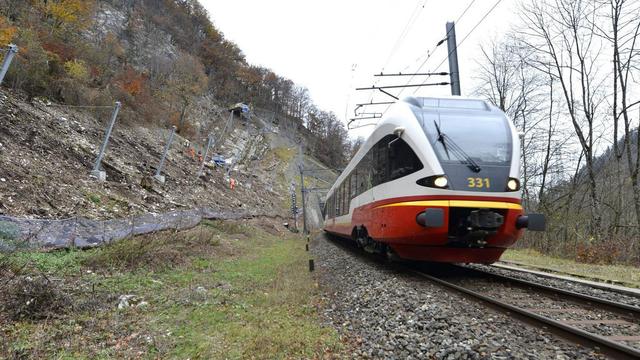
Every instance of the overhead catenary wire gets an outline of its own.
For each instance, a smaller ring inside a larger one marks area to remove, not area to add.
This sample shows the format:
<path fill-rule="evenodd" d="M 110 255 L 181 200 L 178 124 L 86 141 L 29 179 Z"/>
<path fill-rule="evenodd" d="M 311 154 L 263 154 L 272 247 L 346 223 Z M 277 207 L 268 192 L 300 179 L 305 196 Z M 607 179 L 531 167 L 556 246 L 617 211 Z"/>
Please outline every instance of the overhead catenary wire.
<path fill-rule="evenodd" d="M 495 9 L 503 0 L 497 0 L 494 4 L 473 27 L 456 46 L 453 50 L 450 51 L 444 59 L 434 70 L 437 71 L 448 58 L 454 50 L 459 48 L 464 42 L 477 28 Z M 431 51 L 427 52 L 427 56 L 415 72 L 417 75 L 435 52 L 436 49 L 445 42 L 449 35 L 448 31 L 444 38 L 437 42 Z M 455 22 L 458 23 L 467 13 L 476 1 L 477 0 L 471 0 L 464 10 L 458 17 Z M 415 94 L 423 85 L 418 84 L 418 86 L 403 86 L 397 96 L 391 96 L 398 99 L 406 87 L 415 87 L 413 94 Z M 409 85 L 413 80 L 415 76 L 411 76 L 406 85 Z M 383 114 L 389 109 L 391 105 L 388 105 Z M 426 81 L 433 75 L 427 75 Z"/>
<path fill-rule="evenodd" d="M 437 71 L 448 59 L 454 51 L 460 48 L 460 47 L 465 41 L 477 28 L 495 9 L 503 0 L 497 0 L 494 4 L 483 16 L 473 27 L 451 51 L 449 51 L 447 55 L 434 70 Z M 412 94 L 414 94 L 418 91 L 420 87 L 417 87 Z"/>
<path fill-rule="evenodd" d="M 421 64 L 415 72 L 415 73 L 419 73 L 420 71 L 429 60 L 435 52 L 436 49 L 444 43 L 450 34 L 447 31 L 444 38 L 438 41 L 429 53 L 427 57 Z M 471 0 L 470 2 L 460 15 L 456 19 L 455 23 L 459 23 L 461 19 L 465 16 L 469 9 L 472 7 L 476 0 Z M 412 82 L 415 77 L 411 77 L 407 83 L 408 84 Z M 404 89 L 403 89 L 398 93 L 398 97 L 403 93 Z M 430 77 L 428 75 L 427 79 Z"/>
<path fill-rule="evenodd" d="M 431 58 L 435 52 L 437 48 L 443 44 L 447 39 L 449 35 L 449 32 L 447 32 L 444 38 L 439 40 L 433 47 L 430 51 L 428 51 L 426 57 L 414 73 L 419 73 L 425 65 Z M 455 22 L 457 23 L 467 14 L 468 10 L 472 7 L 476 0 L 471 0 L 470 2 L 462 12 L 457 18 Z M 406 85 L 409 85 L 413 80 L 416 76 L 411 76 L 409 80 L 407 81 Z M 399 98 L 402 94 L 404 92 L 404 88 L 402 88 L 396 97 Z M 389 109 L 391 105 L 390 105 L 383 111 L 383 115 Z M 428 80 L 430 78 L 430 74 L 428 77 L 424 80 Z M 417 87 L 414 93 L 421 87 Z"/>
<path fill-rule="evenodd" d="M 424 0 L 421 7 L 419 3 L 418 3 L 411 16 L 407 22 L 404 28 L 399 37 L 396 41 L 385 62 L 383 66 L 383 70 L 387 66 L 395 53 L 399 48 L 415 23 L 426 4 L 429 0 Z"/>
<path fill-rule="evenodd" d="M 382 67 L 381 72 L 387 67 L 393 56 L 409 33 L 411 29 L 419 17 L 422 11 L 425 7 L 428 1 L 429 0 L 423 0 L 421 7 L 419 1 L 414 9 L 410 17 L 391 50 L 385 62 Z M 372 93 L 368 101 L 369 102 L 373 101 L 374 93 Z M 373 85 L 377 85 L 379 80 L 375 80 L 377 81 Z"/>
<path fill-rule="evenodd" d="M 450 74 L 447 72 L 439 72 L 417 73 L 404 73 L 400 72 L 398 73 L 384 73 L 376 74 L 373 76 L 378 77 L 392 77 L 411 76 L 445 76 Z"/>

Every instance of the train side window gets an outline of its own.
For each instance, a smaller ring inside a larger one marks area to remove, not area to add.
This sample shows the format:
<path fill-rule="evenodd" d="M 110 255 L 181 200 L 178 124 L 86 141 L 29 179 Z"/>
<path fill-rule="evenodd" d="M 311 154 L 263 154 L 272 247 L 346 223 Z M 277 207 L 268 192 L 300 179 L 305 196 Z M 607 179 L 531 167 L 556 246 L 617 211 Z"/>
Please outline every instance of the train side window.
<path fill-rule="evenodd" d="M 371 171 L 372 173 L 371 164 L 372 153 L 371 149 L 363 158 L 358 167 L 358 192 L 362 193 L 368 190 L 372 187 L 371 184 Z"/>
<path fill-rule="evenodd" d="M 348 213 L 349 195 L 349 177 L 346 177 L 343 184 L 344 186 L 343 206 L 343 215 L 347 213 Z"/>
<path fill-rule="evenodd" d="M 335 191 L 334 208 L 334 217 L 339 215 L 339 187 L 337 187 Z"/>
<path fill-rule="evenodd" d="M 341 199 L 342 187 L 341 184 L 338 188 L 338 190 L 336 200 L 336 216 L 340 216 L 341 214 Z"/>
<path fill-rule="evenodd" d="M 347 176 L 344 181 L 344 191 L 345 189 L 343 200 L 344 201 L 343 206 L 343 214 L 347 214 L 349 212 L 350 194 L 350 176 Z"/>
<path fill-rule="evenodd" d="M 329 217 L 332 218 L 335 211 L 336 206 L 335 205 L 333 201 L 333 195 L 331 195 L 331 196 L 327 202 L 328 204 L 329 202 Z"/>
<path fill-rule="evenodd" d="M 373 166 L 374 172 L 374 176 L 372 180 L 374 186 L 382 184 L 389 181 L 388 171 L 389 167 L 389 142 L 396 137 L 392 135 L 388 135 L 383 138 L 374 146 L 373 151 L 374 149 L 373 158 L 374 162 Z"/>
<path fill-rule="evenodd" d="M 345 182 L 346 195 L 345 198 L 345 208 L 348 213 L 349 201 L 351 197 L 351 175 L 350 175 L 346 177 Z"/>
<path fill-rule="evenodd" d="M 338 195 L 337 200 L 338 204 L 336 208 L 337 214 L 339 217 L 342 213 L 342 200 L 343 188 L 342 183 L 339 187 Z"/>
<path fill-rule="evenodd" d="M 379 183 L 381 173 L 380 173 L 379 150 L 379 143 L 376 143 L 371 149 L 371 183 L 372 187 L 378 185 Z"/>
<path fill-rule="evenodd" d="M 335 191 L 331 198 L 331 210 L 330 208 L 331 213 L 331 217 L 334 218 L 336 213 L 335 193 Z"/>
<path fill-rule="evenodd" d="M 350 176 L 350 194 L 351 194 L 350 198 L 352 199 L 354 198 L 358 195 L 357 190 L 357 172 L 355 171 L 354 170 Z"/>
<path fill-rule="evenodd" d="M 423 168 L 423 165 L 414 151 L 404 140 L 399 139 L 389 146 L 389 168 L 388 181 L 394 180 L 405 176 L 420 170 Z"/>

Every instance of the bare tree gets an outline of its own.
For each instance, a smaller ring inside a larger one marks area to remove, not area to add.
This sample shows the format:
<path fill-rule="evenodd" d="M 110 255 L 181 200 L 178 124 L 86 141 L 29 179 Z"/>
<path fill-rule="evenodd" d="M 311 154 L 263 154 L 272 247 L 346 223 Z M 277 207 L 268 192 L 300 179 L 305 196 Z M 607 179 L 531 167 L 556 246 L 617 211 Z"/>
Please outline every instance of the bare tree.
<path fill-rule="evenodd" d="M 636 219 L 636 225 L 640 227 L 640 148 L 639 144 L 640 136 L 636 125 L 635 130 L 629 112 L 632 107 L 639 105 L 640 101 L 630 102 L 629 95 L 630 85 L 635 85 L 632 70 L 638 70 L 635 66 L 640 55 L 638 45 L 640 30 L 640 5 L 635 2 L 631 2 L 624 0 L 607 0 L 600 3 L 607 10 L 604 16 L 608 25 L 601 27 L 596 25 L 598 35 L 610 43 L 613 49 L 612 56 L 613 99 L 611 108 L 613 121 L 613 146 L 616 158 L 620 159 L 626 152 L 627 165 L 631 181 Z M 620 117 L 623 121 L 623 137 L 621 145 L 618 139 L 618 134 Z M 631 144 L 635 136 L 635 145 Z"/>
<path fill-rule="evenodd" d="M 600 237 L 602 217 L 594 164 L 597 137 L 594 133 L 599 107 L 603 100 L 602 78 L 598 73 L 601 50 L 598 46 L 595 33 L 595 20 L 597 7 L 595 3 L 581 0 L 539 0 L 523 6 L 522 17 L 527 27 L 521 33 L 521 40 L 536 54 L 534 58 L 539 70 L 547 73 L 559 83 L 564 100 L 564 106 L 585 157 L 585 163 L 590 201 L 591 217 L 593 221 L 589 224 L 590 232 L 596 238 Z"/>

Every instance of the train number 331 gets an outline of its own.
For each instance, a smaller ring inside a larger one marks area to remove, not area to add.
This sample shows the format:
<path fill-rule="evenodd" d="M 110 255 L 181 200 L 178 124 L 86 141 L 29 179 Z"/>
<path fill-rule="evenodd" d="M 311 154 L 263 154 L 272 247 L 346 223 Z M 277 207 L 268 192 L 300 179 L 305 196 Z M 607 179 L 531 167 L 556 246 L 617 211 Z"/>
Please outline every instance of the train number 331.
<path fill-rule="evenodd" d="M 468 179 L 467 177 L 468 183 L 468 187 L 471 188 L 490 188 L 490 180 L 489 178 L 469 177 Z"/>

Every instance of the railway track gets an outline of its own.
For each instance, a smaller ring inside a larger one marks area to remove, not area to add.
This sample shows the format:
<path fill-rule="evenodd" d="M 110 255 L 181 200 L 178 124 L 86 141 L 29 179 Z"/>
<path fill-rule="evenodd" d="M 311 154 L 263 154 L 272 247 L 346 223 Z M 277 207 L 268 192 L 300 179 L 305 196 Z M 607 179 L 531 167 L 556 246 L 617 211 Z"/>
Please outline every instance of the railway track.
<path fill-rule="evenodd" d="M 496 269 L 519 272 L 525 274 L 535 274 L 535 276 L 564 281 L 570 281 L 577 284 L 581 284 L 593 288 L 601 289 L 605 291 L 619 293 L 628 296 L 640 298 L 640 289 L 638 289 L 638 284 L 599 278 L 594 276 L 592 277 L 579 274 L 541 267 L 502 260 L 500 262 L 490 265 Z"/>
<path fill-rule="evenodd" d="M 541 327 L 556 334 L 614 358 L 627 359 L 640 359 L 640 308 L 633 306 L 518 279 L 461 266 L 451 266 L 435 270 L 415 267 L 408 268 L 411 272 L 447 288 L 452 289 L 535 326 Z"/>

